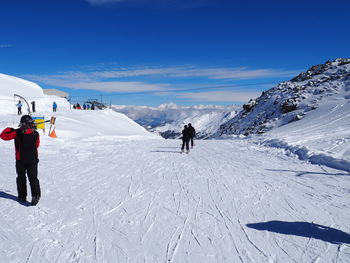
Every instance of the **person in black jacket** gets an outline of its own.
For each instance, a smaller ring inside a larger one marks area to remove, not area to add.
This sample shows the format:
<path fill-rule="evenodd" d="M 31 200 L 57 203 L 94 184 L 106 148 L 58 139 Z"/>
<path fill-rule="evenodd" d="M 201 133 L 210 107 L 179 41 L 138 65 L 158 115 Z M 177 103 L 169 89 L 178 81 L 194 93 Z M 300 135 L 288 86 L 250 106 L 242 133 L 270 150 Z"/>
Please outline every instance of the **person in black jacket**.
<path fill-rule="evenodd" d="M 191 143 L 191 147 L 192 149 L 194 145 L 193 140 L 196 134 L 196 132 L 194 128 L 191 124 L 190 122 L 188 125 L 188 127 L 190 138 Z"/>
<path fill-rule="evenodd" d="M 31 190 L 32 198 L 31 204 L 35 205 L 39 202 L 41 195 L 40 184 L 38 178 L 38 152 L 37 148 L 39 147 L 40 143 L 39 133 L 35 129 L 35 124 L 33 119 L 29 115 L 25 115 L 21 117 L 19 129 L 8 128 L 4 129 L 0 135 L 0 138 L 7 141 L 14 139 L 15 143 L 16 163 L 17 181 L 18 200 L 22 202 L 26 202 L 27 191 L 26 178 L 26 173 L 29 180 Z"/>
<path fill-rule="evenodd" d="M 183 130 L 182 133 L 182 146 L 181 151 L 184 152 L 185 144 L 186 146 L 187 153 L 189 153 L 189 145 L 190 135 L 187 125 L 185 125 Z"/>

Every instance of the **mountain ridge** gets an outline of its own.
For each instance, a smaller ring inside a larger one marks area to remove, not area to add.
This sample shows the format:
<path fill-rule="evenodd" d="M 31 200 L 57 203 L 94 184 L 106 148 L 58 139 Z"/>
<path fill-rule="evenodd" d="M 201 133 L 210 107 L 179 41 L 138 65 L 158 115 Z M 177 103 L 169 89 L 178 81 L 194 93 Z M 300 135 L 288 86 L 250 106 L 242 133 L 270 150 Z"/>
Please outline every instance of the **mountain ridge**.
<path fill-rule="evenodd" d="M 301 73 L 289 81 L 283 82 L 272 88 L 266 91 L 263 91 L 260 97 L 251 100 L 247 103 L 243 105 L 243 109 L 232 119 L 221 125 L 214 137 L 219 137 L 225 135 L 239 135 L 262 134 L 275 128 L 296 121 L 300 120 L 311 111 L 316 110 L 326 97 L 334 97 L 331 99 L 346 100 L 350 99 L 350 58 L 340 58 L 333 61 L 327 61 L 326 63 L 310 67 L 307 71 Z"/>

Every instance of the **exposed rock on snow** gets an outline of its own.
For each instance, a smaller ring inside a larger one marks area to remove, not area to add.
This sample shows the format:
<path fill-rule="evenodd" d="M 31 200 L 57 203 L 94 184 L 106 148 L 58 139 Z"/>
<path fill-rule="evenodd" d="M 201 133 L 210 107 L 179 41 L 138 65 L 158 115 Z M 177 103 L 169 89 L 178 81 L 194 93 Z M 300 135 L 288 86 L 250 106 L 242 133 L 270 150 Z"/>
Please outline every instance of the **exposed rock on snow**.
<path fill-rule="evenodd" d="M 265 133 L 275 127 L 278 127 L 300 119 L 309 112 L 318 108 L 321 103 L 328 100 L 329 96 L 341 100 L 345 100 L 349 99 L 350 79 L 350 59 L 337 59 L 332 62 L 328 61 L 324 64 L 314 66 L 289 81 L 281 83 L 275 87 L 265 92 L 258 98 L 249 102 L 243 106 L 243 110 L 232 119 L 222 125 L 215 136 L 234 134 L 244 134 L 244 135 Z"/>

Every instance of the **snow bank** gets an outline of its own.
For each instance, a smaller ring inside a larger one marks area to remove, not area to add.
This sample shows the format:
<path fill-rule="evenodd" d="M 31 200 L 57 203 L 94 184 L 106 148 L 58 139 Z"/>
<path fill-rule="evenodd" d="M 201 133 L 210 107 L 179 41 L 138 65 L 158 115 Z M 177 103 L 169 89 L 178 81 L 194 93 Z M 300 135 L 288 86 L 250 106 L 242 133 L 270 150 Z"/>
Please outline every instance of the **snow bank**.
<path fill-rule="evenodd" d="M 52 111 L 52 105 L 54 101 L 57 103 L 59 110 L 65 110 L 69 109 L 69 104 L 67 100 L 61 97 L 44 95 L 42 88 L 38 85 L 32 82 L 19 78 L 2 74 L 0 74 L 0 114 L 17 114 L 17 109 L 16 105 L 20 99 L 23 105 L 22 110 L 22 114 L 28 114 L 28 106 L 23 100 L 18 97 L 14 97 L 15 94 L 19 95 L 25 98 L 31 108 L 31 102 L 35 101 L 37 113 L 32 116 L 41 116 Z"/>
<path fill-rule="evenodd" d="M 290 145 L 286 142 L 281 140 L 275 139 L 270 139 L 272 140 L 267 140 L 260 143 L 266 146 L 284 149 L 288 155 L 294 154 L 298 156 L 298 158 L 302 160 L 306 160 L 313 164 L 327 166 L 336 169 L 345 171 L 350 172 L 350 161 L 342 159 L 338 159 L 328 155 L 324 154 L 317 154 L 312 151 L 304 146 Z"/>
<path fill-rule="evenodd" d="M 0 96 L 5 97 L 13 97 L 14 94 L 18 94 L 24 97 L 32 98 L 36 97 L 40 98 L 44 96 L 42 88 L 38 85 L 32 82 L 19 78 L 3 74 L 0 73 Z"/>
<path fill-rule="evenodd" d="M 76 110 L 57 112 L 56 116 L 57 118 L 56 127 L 59 138 L 64 139 L 81 138 L 96 137 L 113 136 L 116 138 L 120 137 L 141 138 L 160 138 L 152 134 L 123 114 L 108 109 L 103 111 L 97 110 L 93 111 L 89 110 Z"/>
<path fill-rule="evenodd" d="M 70 108 L 70 104 L 66 99 L 55 96 L 44 95 L 41 87 L 34 83 L 15 77 L 0 74 L 0 128 L 4 128 L 8 126 L 17 127 L 21 116 L 17 116 L 17 109 L 16 105 L 19 99 L 14 97 L 15 93 L 25 98 L 29 104 L 34 100 L 36 105 L 36 112 L 31 114 L 34 117 L 43 117 L 48 120 L 51 116 L 56 116 L 56 132 L 59 140 L 64 140 L 80 138 L 85 139 L 92 137 L 106 138 L 106 136 L 114 136 L 114 139 L 119 138 L 127 139 L 146 138 L 160 138 L 157 136 L 153 135 L 123 114 L 115 112 L 111 110 L 74 110 Z M 27 114 L 28 112 L 27 105 L 22 101 L 23 106 L 22 113 Z M 55 101 L 58 106 L 57 112 L 52 112 L 52 105 Z"/>
<path fill-rule="evenodd" d="M 350 137 L 349 133 L 350 121 L 350 101 L 344 100 L 344 93 L 341 93 L 329 99 L 319 106 L 319 108 L 311 112 L 301 120 L 286 125 L 275 129 L 262 136 L 257 137 L 257 142 L 265 145 L 284 149 L 288 152 L 296 154 L 300 159 L 309 161 L 314 164 L 325 165 L 333 168 L 350 172 Z"/>

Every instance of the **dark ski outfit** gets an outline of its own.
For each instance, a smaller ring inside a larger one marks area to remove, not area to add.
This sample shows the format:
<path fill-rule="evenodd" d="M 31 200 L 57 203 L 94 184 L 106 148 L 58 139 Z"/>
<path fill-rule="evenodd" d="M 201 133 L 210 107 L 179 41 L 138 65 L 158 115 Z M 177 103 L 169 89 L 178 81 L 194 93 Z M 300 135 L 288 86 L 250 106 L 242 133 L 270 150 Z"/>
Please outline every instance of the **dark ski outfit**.
<path fill-rule="evenodd" d="M 189 123 L 188 126 L 189 133 L 190 137 L 191 147 L 193 148 L 194 145 L 193 140 L 196 134 L 196 132 L 192 125 Z"/>
<path fill-rule="evenodd" d="M 30 185 L 32 197 L 32 204 L 35 205 L 37 204 L 41 196 L 40 184 L 38 178 L 38 161 L 39 163 L 37 147 L 38 148 L 40 144 L 40 138 L 38 132 L 34 128 L 34 123 L 29 115 L 26 115 L 21 118 L 21 128 L 17 129 L 9 128 L 4 129 L 0 135 L 0 138 L 7 141 L 14 139 L 15 144 L 16 162 L 16 168 L 17 176 L 16 180 L 17 184 L 18 197 L 19 201 L 26 201 L 27 192 L 26 177 L 26 172 L 28 177 Z M 32 127 L 24 127 L 22 120 L 24 117 L 30 118 L 32 122 Z"/>
<path fill-rule="evenodd" d="M 189 146 L 190 134 L 187 126 L 185 124 L 185 126 L 182 132 L 182 147 L 181 149 L 183 152 L 186 144 L 186 149 L 188 153 L 189 151 Z"/>
<path fill-rule="evenodd" d="M 32 108 L 32 112 L 36 112 L 35 105 L 35 101 L 33 101 L 31 102 Z"/>

